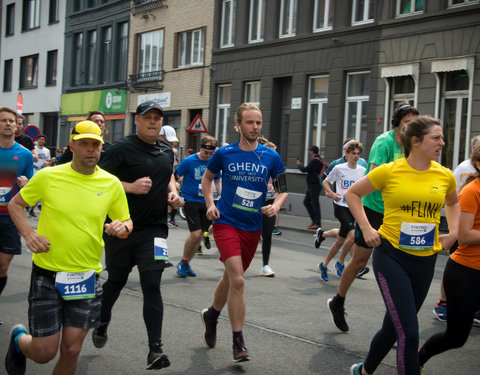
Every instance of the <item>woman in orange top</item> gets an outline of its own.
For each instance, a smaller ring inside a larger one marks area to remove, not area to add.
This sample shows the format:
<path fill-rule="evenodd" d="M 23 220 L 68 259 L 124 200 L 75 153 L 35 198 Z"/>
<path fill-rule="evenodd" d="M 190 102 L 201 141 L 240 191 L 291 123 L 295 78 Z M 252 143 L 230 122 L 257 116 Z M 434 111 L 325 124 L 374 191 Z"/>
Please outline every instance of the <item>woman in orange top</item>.
<path fill-rule="evenodd" d="M 478 303 L 480 303 L 480 147 L 472 153 L 471 160 L 476 172 L 469 175 L 460 193 L 459 198 L 461 213 L 458 234 L 459 248 L 451 254 L 445 269 L 443 281 L 448 302 L 447 312 L 447 328 L 444 332 L 433 335 L 423 346 L 419 352 L 419 362 L 422 367 L 431 357 L 448 350 L 461 347 L 467 341 L 473 322 Z"/>

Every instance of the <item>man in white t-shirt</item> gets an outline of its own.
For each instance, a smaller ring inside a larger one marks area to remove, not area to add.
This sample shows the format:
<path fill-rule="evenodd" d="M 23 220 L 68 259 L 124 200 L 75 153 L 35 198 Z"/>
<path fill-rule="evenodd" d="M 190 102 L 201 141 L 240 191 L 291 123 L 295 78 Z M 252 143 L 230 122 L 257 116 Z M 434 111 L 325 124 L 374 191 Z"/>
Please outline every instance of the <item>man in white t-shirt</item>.
<path fill-rule="evenodd" d="M 37 138 L 37 143 L 35 146 L 35 152 L 37 153 L 38 159 L 34 164 L 34 173 L 45 167 L 50 165 L 51 161 L 51 154 L 49 148 L 45 147 L 46 141 L 46 137 L 44 134 L 40 134 Z M 36 216 L 34 210 L 36 206 L 32 206 L 29 212 L 30 216 Z"/>

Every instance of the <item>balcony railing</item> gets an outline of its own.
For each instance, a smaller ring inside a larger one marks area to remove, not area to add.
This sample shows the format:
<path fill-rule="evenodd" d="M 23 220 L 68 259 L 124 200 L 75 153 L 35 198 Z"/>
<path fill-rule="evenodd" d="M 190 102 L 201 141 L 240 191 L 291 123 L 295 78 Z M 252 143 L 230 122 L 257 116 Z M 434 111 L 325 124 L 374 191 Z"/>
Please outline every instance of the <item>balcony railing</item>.
<path fill-rule="evenodd" d="M 149 12 L 155 9 L 164 8 L 166 8 L 165 0 L 132 0 L 131 3 L 131 12 L 133 16 L 134 16 L 141 13 Z"/>
<path fill-rule="evenodd" d="M 163 89 L 163 85 L 161 83 L 164 79 L 165 70 L 160 70 L 158 71 L 147 72 L 134 74 L 129 75 L 127 82 L 128 87 L 132 92 L 145 91 L 159 90 Z"/>

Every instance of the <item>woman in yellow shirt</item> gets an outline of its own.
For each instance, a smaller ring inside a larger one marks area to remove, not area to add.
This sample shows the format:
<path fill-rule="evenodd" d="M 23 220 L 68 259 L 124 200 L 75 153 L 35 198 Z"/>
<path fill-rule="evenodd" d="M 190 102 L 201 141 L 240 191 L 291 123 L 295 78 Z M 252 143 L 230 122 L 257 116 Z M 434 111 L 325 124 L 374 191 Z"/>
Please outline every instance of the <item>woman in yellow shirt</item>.
<path fill-rule="evenodd" d="M 428 116 L 420 116 L 407 124 L 402 131 L 402 140 L 405 157 L 380 166 L 358 181 L 348 190 L 345 197 L 352 213 L 363 232 L 366 243 L 375 248 L 372 260 L 375 276 L 387 309 L 381 329 L 374 336 L 365 362 L 356 364 L 351 367 L 351 375 L 365 375 L 372 374 L 397 340 L 397 374 L 420 374 L 418 355 L 419 336 L 417 314 L 427 295 L 433 276 L 437 252 L 452 245 L 456 241 L 460 213 L 456 191 L 456 184 L 452 172 L 436 162 L 444 145 L 441 121 Z M 384 199 L 385 213 L 383 224 L 377 231 L 371 227 L 365 215 L 360 198 L 376 190 L 381 190 Z M 444 204 L 449 228 L 449 234 L 440 236 L 438 231 L 441 210 Z"/>

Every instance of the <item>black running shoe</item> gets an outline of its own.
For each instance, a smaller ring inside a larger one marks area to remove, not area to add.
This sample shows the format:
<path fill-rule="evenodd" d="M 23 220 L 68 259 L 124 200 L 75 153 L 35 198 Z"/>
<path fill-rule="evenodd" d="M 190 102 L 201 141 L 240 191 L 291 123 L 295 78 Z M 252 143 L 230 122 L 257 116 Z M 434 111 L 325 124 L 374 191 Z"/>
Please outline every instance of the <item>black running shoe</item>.
<path fill-rule="evenodd" d="M 347 323 L 345 319 L 345 309 L 342 307 L 340 308 L 336 306 L 333 300 L 333 298 L 331 298 L 327 300 L 327 305 L 331 314 L 332 321 L 337 328 L 341 331 L 344 332 L 348 332 L 349 328 Z"/>
<path fill-rule="evenodd" d="M 103 324 L 96 328 L 92 331 L 92 339 L 93 343 L 96 348 L 103 348 L 105 345 L 108 339 L 107 326 L 107 324 Z"/>
<path fill-rule="evenodd" d="M 369 267 L 365 267 L 359 271 L 358 272 L 356 276 L 356 278 L 360 278 L 369 272 Z"/>
<path fill-rule="evenodd" d="M 315 248 L 319 248 L 321 244 L 321 243 L 326 239 L 322 237 L 322 236 L 324 232 L 325 231 L 321 228 L 317 228 L 319 229 L 316 229 L 316 236 L 315 234 L 314 244 Z"/>
<path fill-rule="evenodd" d="M 26 358 L 23 353 L 17 351 L 14 340 L 17 336 L 23 333 L 26 334 L 26 330 L 25 326 L 21 324 L 16 324 L 18 325 L 13 326 L 10 332 L 10 340 L 8 350 L 5 359 L 5 367 L 8 375 L 21 375 L 25 374 L 26 370 Z"/>
<path fill-rule="evenodd" d="M 207 313 L 208 309 L 207 308 L 201 311 L 201 318 L 204 325 L 204 329 L 203 338 L 206 345 L 210 348 L 214 348 L 216 343 L 216 328 L 218 321 L 211 322 L 207 317 Z"/>
<path fill-rule="evenodd" d="M 168 357 L 163 351 L 161 347 L 160 348 L 153 350 L 150 351 L 147 358 L 147 365 L 146 369 L 149 370 L 160 369 L 165 368 L 170 366 L 170 362 Z"/>
<path fill-rule="evenodd" d="M 242 343 L 238 343 L 234 342 L 233 347 L 233 361 L 236 362 L 241 362 L 248 361 L 250 360 L 249 356 L 248 351 L 243 342 Z"/>
<path fill-rule="evenodd" d="M 206 249 L 211 249 L 211 244 L 208 232 L 204 232 L 204 244 Z"/>

